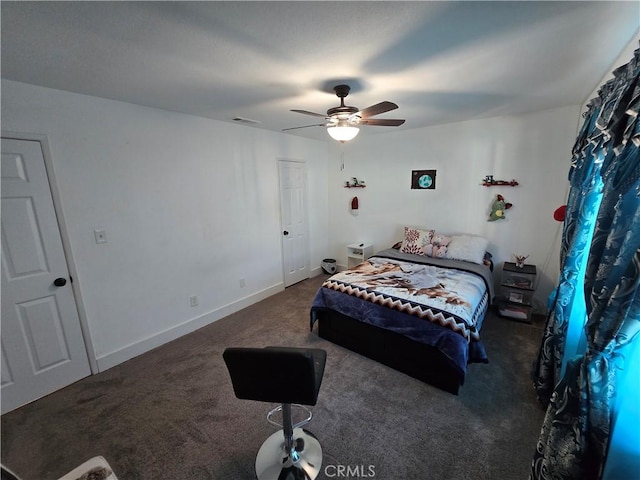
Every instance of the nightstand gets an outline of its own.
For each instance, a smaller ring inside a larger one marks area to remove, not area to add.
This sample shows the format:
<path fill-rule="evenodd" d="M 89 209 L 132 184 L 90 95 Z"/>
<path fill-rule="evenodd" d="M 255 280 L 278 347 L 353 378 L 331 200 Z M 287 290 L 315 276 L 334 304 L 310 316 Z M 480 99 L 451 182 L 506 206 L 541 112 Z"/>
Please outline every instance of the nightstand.
<path fill-rule="evenodd" d="M 537 274 L 535 265 L 525 265 L 521 268 L 516 267 L 515 263 L 511 262 L 504 262 L 502 271 L 499 295 L 497 300 L 498 311 L 501 316 L 507 317 L 516 320 L 531 323 L 533 296 L 535 292 L 535 283 Z"/>
<path fill-rule="evenodd" d="M 351 268 L 363 262 L 373 255 L 373 245 L 365 243 L 352 243 L 347 246 L 347 268 Z"/>

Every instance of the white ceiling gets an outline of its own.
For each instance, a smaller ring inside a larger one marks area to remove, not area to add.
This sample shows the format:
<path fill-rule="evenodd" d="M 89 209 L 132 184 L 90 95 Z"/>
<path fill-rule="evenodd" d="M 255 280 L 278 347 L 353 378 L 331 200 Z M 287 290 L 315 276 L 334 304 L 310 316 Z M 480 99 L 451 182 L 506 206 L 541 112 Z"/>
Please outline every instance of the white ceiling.
<path fill-rule="evenodd" d="M 500 115 L 517 114 L 583 103 L 610 69 L 623 48 L 636 36 L 640 25 L 639 1 L 443 2 L 357 2 L 192 2 L 188 1 L 142 2 L 1 2 L 1 70 L 2 78 L 231 122 L 237 116 L 262 122 L 255 127 L 278 131 L 284 128 L 320 123 L 322 119 L 291 112 L 293 108 L 322 113 L 340 103 L 331 88 L 342 82 L 353 87 L 346 103 L 361 108 L 386 100 L 397 103 L 400 108 L 375 118 L 406 118 L 402 127 L 365 126 L 361 136 Z M 313 127 L 290 131 L 295 135 L 325 140 L 329 138 L 323 128 Z"/>

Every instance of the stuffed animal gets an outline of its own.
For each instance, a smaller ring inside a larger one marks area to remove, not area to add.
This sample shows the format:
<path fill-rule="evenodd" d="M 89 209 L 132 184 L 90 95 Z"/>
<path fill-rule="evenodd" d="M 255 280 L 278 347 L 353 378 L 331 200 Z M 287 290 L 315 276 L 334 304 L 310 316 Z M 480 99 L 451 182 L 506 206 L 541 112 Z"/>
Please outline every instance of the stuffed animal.
<path fill-rule="evenodd" d="M 424 246 L 424 251 L 427 256 L 442 258 L 444 257 L 447 251 L 447 247 L 450 242 L 450 237 L 440 234 L 435 233 L 433 236 L 430 244 Z"/>
<path fill-rule="evenodd" d="M 513 254 L 513 256 L 515 260 L 515 266 L 518 268 L 524 268 L 524 263 L 527 258 L 529 258 L 529 255 L 523 255 Z"/>
<path fill-rule="evenodd" d="M 505 219 L 505 210 L 512 208 L 512 204 L 505 202 L 503 195 L 498 194 L 491 207 L 491 212 L 488 221 L 495 221 L 501 219 Z"/>

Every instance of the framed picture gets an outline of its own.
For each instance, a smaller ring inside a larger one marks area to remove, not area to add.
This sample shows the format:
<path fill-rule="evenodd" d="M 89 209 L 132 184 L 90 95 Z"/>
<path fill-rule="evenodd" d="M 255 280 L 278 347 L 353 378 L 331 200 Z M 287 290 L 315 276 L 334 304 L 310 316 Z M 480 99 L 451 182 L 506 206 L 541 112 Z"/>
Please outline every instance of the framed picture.
<path fill-rule="evenodd" d="M 435 189 L 436 185 L 436 170 L 413 170 L 411 178 L 411 189 Z"/>

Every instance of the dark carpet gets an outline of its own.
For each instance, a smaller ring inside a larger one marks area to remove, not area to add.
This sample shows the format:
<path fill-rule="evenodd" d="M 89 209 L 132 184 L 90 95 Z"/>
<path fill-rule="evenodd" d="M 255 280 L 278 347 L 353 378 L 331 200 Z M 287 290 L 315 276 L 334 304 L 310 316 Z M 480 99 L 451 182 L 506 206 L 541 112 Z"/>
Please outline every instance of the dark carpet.
<path fill-rule="evenodd" d="M 434 479 L 526 479 L 544 414 L 535 397 L 528 374 L 542 334 L 540 324 L 527 325 L 489 314 L 481 333 L 491 363 L 469 365 L 466 382 L 456 397 L 328 342 L 309 332 L 309 305 L 325 275 L 304 281 L 248 308 L 100 374 L 94 375 L 1 417 L 1 460 L 25 480 L 54 480 L 93 456 L 104 455 L 120 480 L 153 479 L 254 479 L 254 458 L 261 443 L 276 429 L 264 419 L 272 404 L 235 399 L 222 354 L 227 346 L 263 346 L 272 345 L 311 346 L 326 349 L 329 357 L 313 420 L 306 427 L 317 436 L 323 446 L 324 460 L 319 478 Z"/>

